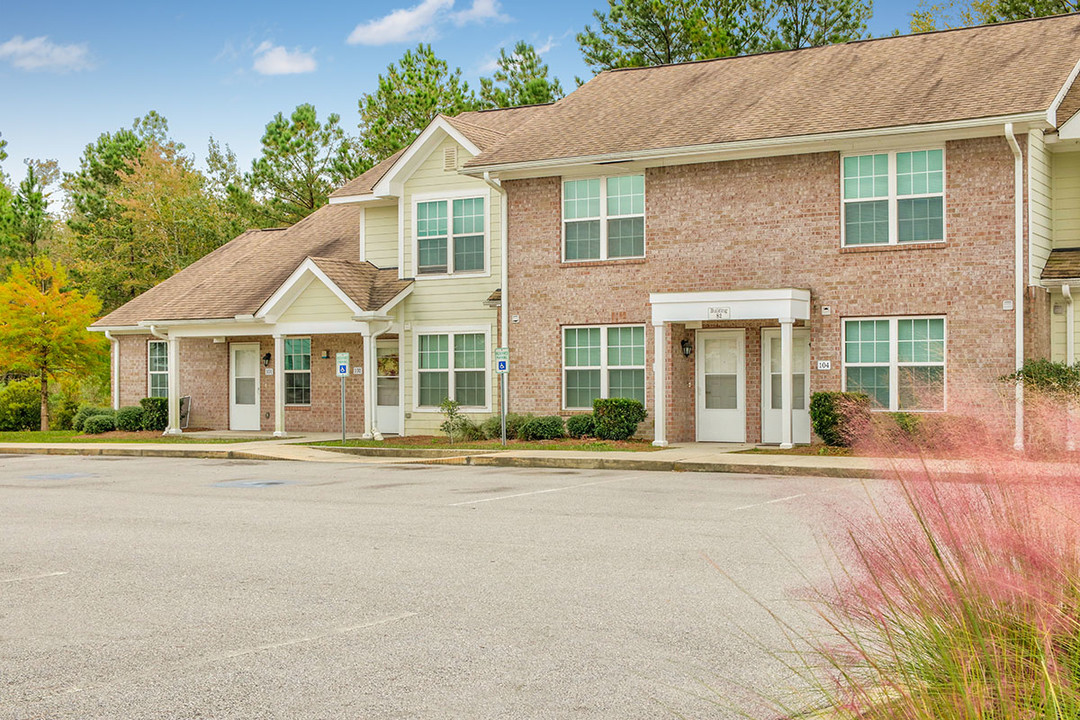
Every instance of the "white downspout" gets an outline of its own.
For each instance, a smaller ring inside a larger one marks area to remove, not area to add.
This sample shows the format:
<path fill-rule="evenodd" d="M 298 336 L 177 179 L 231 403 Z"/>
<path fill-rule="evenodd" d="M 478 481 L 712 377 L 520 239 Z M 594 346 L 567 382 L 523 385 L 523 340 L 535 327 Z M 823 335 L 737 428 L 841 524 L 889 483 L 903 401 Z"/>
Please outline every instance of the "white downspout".
<path fill-rule="evenodd" d="M 1015 136 L 1012 122 L 1004 125 L 1004 133 L 1014 156 L 1014 211 L 1015 219 L 1014 296 L 1015 370 L 1021 370 L 1024 362 L 1023 315 L 1023 166 L 1022 153 Z M 1024 391 L 1022 379 L 1015 386 L 1014 448 L 1021 451 L 1024 446 Z"/>
<path fill-rule="evenodd" d="M 491 180 L 490 172 L 483 172 L 483 181 L 500 195 L 500 249 L 501 253 L 500 266 L 500 346 L 509 348 L 509 319 L 508 308 L 509 304 L 508 271 L 508 197 L 499 180 Z M 504 403 L 508 403 L 508 374 L 500 374 L 500 388 Z M 508 406 L 503 409 L 509 413 Z"/>
<path fill-rule="evenodd" d="M 110 342 L 111 397 L 113 410 L 118 410 L 120 406 L 119 403 L 120 392 L 119 385 L 119 342 L 117 338 L 112 335 L 107 329 L 104 333 L 105 338 Z"/>
<path fill-rule="evenodd" d="M 1061 291 L 1066 303 L 1066 363 L 1070 366 L 1075 365 L 1075 316 L 1074 301 L 1069 284 L 1065 283 L 1061 286 Z M 1075 451 L 1076 447 L 1076 441 L 1073 430 L 1075 423 L 1074 417 L 1075 409 L 1074 404 L 1070 403 L 1066 410 L 1066 450 Z"/>

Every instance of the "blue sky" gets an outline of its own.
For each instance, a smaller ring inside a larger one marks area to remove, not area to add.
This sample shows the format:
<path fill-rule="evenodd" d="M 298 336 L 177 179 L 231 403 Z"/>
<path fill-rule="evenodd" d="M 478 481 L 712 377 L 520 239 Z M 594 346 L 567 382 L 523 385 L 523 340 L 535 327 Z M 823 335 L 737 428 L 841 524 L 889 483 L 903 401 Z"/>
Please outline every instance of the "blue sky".
<path fill-rule="evenodd" d="M 356 132 L 358 96 L 374 87 L 377 75 L 420 40 L 432 42 L 436 53 L 461 69 L 472 87 L 490 70 L 499 48 L 522 38 L 534 43 L 566 89 L 574 88 L 574 76 L 587 77 L 574 36 L 606 2 L 491 0 L 391 0 L 387 2 L 280 2 L 238 3 L 192 0 L 182 3 L 77 2 L 9 3 L 0 23 L 0 135 L 9 142 L 4 171 L 21 180 L 23 158 L 56 158 L 64 170 L 75 170 L 83 148 L 103 132 L 129 126 L 134 118 L 154 108 L 169 120 L 171 133 L 202 161 L 209 135 L 234 148 L 244 170 L 258 153 L 263 128 L 275 113 L 311 101 L 322 116 L 336 111 L 350 134 Z M 877 36 L 905 29 L 917 0 L 877 1 L 871 31 Z"/>

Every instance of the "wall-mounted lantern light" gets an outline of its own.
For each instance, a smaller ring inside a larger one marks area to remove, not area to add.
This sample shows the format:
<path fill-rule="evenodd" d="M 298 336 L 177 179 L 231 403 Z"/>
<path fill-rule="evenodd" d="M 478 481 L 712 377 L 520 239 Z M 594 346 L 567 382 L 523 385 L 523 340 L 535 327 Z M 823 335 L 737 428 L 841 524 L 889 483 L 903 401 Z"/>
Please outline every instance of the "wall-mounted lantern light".
<path fill-rule="evenodd" d="M 264 367 L 269 367 L 272 357 L 270 352 L 266 352 L 262 357 L 262 363 Z"/>
<path fill-rule="evenodd" d="M 329 359 L 330 357 L 330 351 L 328 350 L 323 350 L 322 353 L 321 358 L 324 359 Z"/>
<path fill-rule="evenodd" d="M 691 342 L 685 339 L 680 342 L 682 352 L 685 358 L 689 358 L 693 351 L 693 347 Z"/>

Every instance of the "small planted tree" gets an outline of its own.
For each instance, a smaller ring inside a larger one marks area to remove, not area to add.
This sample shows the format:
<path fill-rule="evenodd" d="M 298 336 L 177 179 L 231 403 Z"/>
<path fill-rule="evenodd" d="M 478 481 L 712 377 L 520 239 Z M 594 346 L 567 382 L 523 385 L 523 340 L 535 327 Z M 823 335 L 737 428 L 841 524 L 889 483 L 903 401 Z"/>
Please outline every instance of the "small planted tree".
<path fill-rule="evenodd" d="M 39 381 L 41 430 L 48 431 L 48 382 L 63 373 L 88 373 L 107 362 L 107 346 L 103 337 L 93 335 L 87 329 L 101 308 L 101 303 L 92 292 L 84 297 L 78 290 L 67 288 L 67 275 L 63 267 L 44 257 L 37 257 L 25 265 L 13 264 L 8 280 L 0 284 L 0 367 L 8 371 L 30 375 Z"/>
<path fill-rule="evenodd" d="M 466 419 L 464 415 L 460 413 L 460 405 L 457 401 L 448 397 L 443 399 L 440 405 L 440 411 L 445 419 L 440 428 L 448 437 L 450 444 L 454 444 L 456 436 L 460 435 L 462 422 Z"/>

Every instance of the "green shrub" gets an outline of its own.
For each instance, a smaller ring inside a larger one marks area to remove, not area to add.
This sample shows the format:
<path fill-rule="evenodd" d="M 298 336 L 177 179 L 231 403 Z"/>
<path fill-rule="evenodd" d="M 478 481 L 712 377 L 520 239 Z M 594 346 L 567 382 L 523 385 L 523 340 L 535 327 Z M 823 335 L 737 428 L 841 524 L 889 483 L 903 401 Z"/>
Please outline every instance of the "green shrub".
<path fill-rule="evenodd" d="M 813 430 L 825 444 L 834 447 L 845 447 L 850 445 L 853 440 L 854 429 L 869 411 L 870 400 L 867 395 L 860 393 L 828 392 L 812 393 L 809 412 Z"/>
<path fill-rule="evenodd" d="M 1080 363 L 1070 366 L 1061 362 L 1055 362 L 1045 359 L 1027 359 L 1020 370 L 1001 378 L 1002 382 L 1013 383 L 1022 380 L 1026 391 L 1032 391 L 1053 396 L 1061 396 L 1080 398 Z"/>
<path fill-rule="evenodd" d="M 598 399 L 594 400 L 593 418 L 596 438 L 607 440 L 627 440 L 636 433 L 638 425 L 648 416 L 642 403 L 634 399 L 624 398 Z"/>
<path fill-rule="evenodd" d="M 50 428 L 54 430 L 69 430 L 73 429 L 72 425 L 73 419 L 78 409 L 79 405 L 77 398 L 61 393 L 57 393 L 50 398 Z"/>
<path fill-rule="evenodd" d="M 524 423 L 520 428 L 518 437 L 523 440 L 530 441 L 559 439 L 565 437 L 565 424 L 561 416 L 546 416 L 533 418 Z"/>
<path fill-rule="evenodd" d="M 143 430 L 144 418 L 144 412 L 142 408 L 138 406 L 129 406 L 121 408 L 116 414 L 115 419 L 116 429 L 128 432 L 134 432 Z"/>
<path fill-rule="evenodd" d="M 83 427 L 84 434 L 98 434 L 111 431 L 116 429 L 115 416 L 112 414 L 101 414 L 89 416 L 84 422 Z"/>
<path fill-rule="evenodd" d="M 85 403 L 80 405 L 72 419 L 71 429 L 81 432 L 84 431 L 85 420 L 92 416 L 111 413 L 111 409 L 91 404 Z"/>
<path fill-rule="evenodd" d="M 920 416 L 916 414 L 905 412 L 888 413 L 900 431 L 910 438 L 916 438 L 919 434 L 921 422 Z"/>
<path fill-rule="evenodd" d="M 143 412 L 142 430 L 164 431 L 168 426 L 168 398 L 154 397 L 152 398 L 144 398 L 139 401 Z"/>
<path fill-rule="evenodd" d="M 573 438 L 577 438 L 592 437 L 595 432 L 595 424 L 592 414 L 582 414 L 580 415 L 573 415 L 566 420 L 566 430 L 568 435 Z"/>
<path fill-rule="evenodd" d="M 508 413 L 506 421 L 507 440 L 519 439 L 520 428 L 535 416 L 528 414 L 524 414 Z M 490 439 L 501 439 L 501 415 L 493 415 L 485 420 L 480 427 L 485 438 Z"/>
<path fill-rule="evenodd" d="M 0 431 L 11 431 L 40 430 L 41 416 L 40 381 L 35 377 L 10 383 L 0 390 Z"/>

